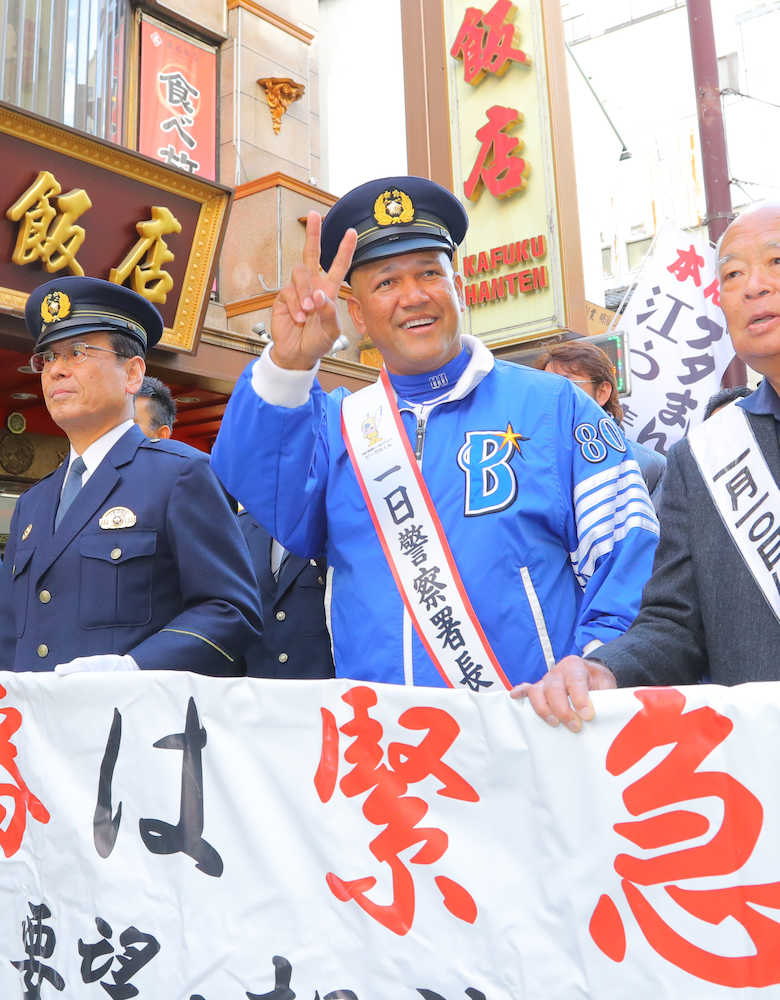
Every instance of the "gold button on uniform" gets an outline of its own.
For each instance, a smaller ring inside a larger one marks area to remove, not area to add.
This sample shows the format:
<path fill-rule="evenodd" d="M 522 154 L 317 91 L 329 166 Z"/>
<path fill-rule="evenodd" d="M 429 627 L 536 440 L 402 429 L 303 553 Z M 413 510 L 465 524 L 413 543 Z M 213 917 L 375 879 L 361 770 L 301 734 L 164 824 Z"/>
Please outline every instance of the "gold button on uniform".
<path fill-rule="evenodd" d="M 285 663 L 287 662 L 289 658 L 287 652 L 283 652 L 279 654 L 278 659 L 280 663 Z"/>
<path fill-rule="evenodd" d="M 117 560 L 121 557 L 122 553 L 122 549 L 117 547 L 111 551 L 110 556 L 112 560 Z"/>
<path fill-rule="evenodd" d="M 275 617 L 277 621 L 281 622 L 285 621 L 286 617 L 286 612 L 282 610 L 276 611 Z"/>
<path fill-rule="evenodd" d="M 37 648 L 37 655 L 41 658 L 45 658 L 49 653 L 49 647 L 45 644 L 40 644 Z"/>
<path fill-rule="evenodd" d="M 51 593 L 47 590 L 43 589 L 39 594 L 39 599 L 42 604 L 47 604 L 51 601 L 52 597 Z"/>
<path fill-rule="evenodd" d="M 325 582 L 322 576 L 318 576 L 317 581 L 319 585 L 324 585 L 324 581 Z"/>

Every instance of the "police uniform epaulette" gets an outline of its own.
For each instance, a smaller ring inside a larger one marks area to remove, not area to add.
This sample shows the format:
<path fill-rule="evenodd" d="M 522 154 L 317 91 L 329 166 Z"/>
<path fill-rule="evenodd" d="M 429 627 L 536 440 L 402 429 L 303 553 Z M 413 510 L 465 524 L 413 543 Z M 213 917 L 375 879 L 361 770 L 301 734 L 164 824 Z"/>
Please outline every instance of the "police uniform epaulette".
<path fill-rule="evenodd" d="M 200 450 L 180 441 L 172 439 L 147 439 L 141 443 L 140 447 L 166 453 L 189 459 L 198 458 L 208 461 L 208 455 Z"/>

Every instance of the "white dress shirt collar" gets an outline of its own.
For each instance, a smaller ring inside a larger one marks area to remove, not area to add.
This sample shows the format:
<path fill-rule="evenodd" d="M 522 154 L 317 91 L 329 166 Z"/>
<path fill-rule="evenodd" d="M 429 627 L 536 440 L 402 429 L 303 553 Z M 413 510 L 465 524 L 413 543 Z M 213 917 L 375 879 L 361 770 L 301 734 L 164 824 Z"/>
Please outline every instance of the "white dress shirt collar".
<path fill-rule="evenodd" d="M 81 456 L 85 464 L 86 468 L 82 476 L 82 485 L 84 485 L 114 445 L 135 423 L 132 419 L 127 419 L 107 432 L 87 447 Z M 78 455 L 75 449 L 71 446 L 69 459 L 63 486 L 71 465 Z"/>

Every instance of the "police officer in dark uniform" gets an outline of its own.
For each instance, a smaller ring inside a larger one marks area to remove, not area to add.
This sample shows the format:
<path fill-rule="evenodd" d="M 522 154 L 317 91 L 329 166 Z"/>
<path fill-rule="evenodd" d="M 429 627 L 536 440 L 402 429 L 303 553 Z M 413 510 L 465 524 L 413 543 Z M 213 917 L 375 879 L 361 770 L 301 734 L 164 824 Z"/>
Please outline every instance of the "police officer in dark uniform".
<path fill-rule="evenodd" d="M 259 584 L 265 625 L 262 638 L 250 644 L 246 652 L 248 676 L 271 678 L 302 679 L 330 678 L 334 676 L 330 639 L 326 624 L 324 602 L 327 566 L 324 559 L 302 558 L 286 550 L 255 520 L 243 509 L 239 515 L 239 522 L 249 549 Z"/>
<path fill-rule="evenodd" d="M 205 454 L 176 441 L 149 441 L 133 422 L 133 401 L 144 376 L 146 351 L 162 336 L 162 319 L 153 305 L 129 289 L 91 277 L 64 277 L 43 284 L 28 298 L 25 320 L 36 346 L 30 364 L 40 374 L 47 411 L 70 440 L 70 455 L 63 465 L 20 497 L 12 519 L 5 561 L 0 573 L 0 665 L 20 670 L 46 670 L 177 669 L 215 675 L 244 674 L 244 651 L 262 629 L 255 577 L 243 539 Z"/>

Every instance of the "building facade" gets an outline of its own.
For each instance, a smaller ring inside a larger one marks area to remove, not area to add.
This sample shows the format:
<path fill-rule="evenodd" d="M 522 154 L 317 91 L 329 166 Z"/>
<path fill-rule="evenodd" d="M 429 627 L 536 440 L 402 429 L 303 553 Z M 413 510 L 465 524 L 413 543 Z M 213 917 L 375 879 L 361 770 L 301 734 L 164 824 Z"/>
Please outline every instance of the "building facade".
<path fill-rule="evenodd" d="M 667 220 L 684 229 L 706 228 L 706 208 L 686 0 L 563 0 L 562 9 L 568 51 L 570 91 L 586 293 L 587 299 L 614 307 L 625 288 L 630 287 L 659 227 Z M 776 82 L 774 41 L 780 28 L 780 4 L 775 0 L 711 0 L 726 141 L 731 199 L 735 210 L 754 202 L 778 197 L 775 144 L 771 140 L 780 123 L 780 106 Z"/>
<path fill-rule="evenodd" d="M 38 378 L 29 368 L 30 343 L 23 326 L 24 301 L 34 286 L 59 275 L 84 273 L 130 285 L 155 302 L 164 314 L 167 335 L 148 360 L 148 369 L 171 386 L 180 411 L 174 436 L 206 451 L 214 440 L 231 389 L 246 364 L 264 348 L 272 298 L 301 254 L 307 210 L 326 211 L 336 197 L 319 186 L 318 0 L 168 0 L 164 3 L 123 0 L 3 0 L 0 9 L 0 126 L 4 166 L 0 194 L 0 535 L 7 526 L 17 495 L 59 464 L 68 444 L 45 412 Z M 359 387 L 374 376 L 361 362 L 354 332 L 352 343 L 322 365 L 323 384 Z"/>

